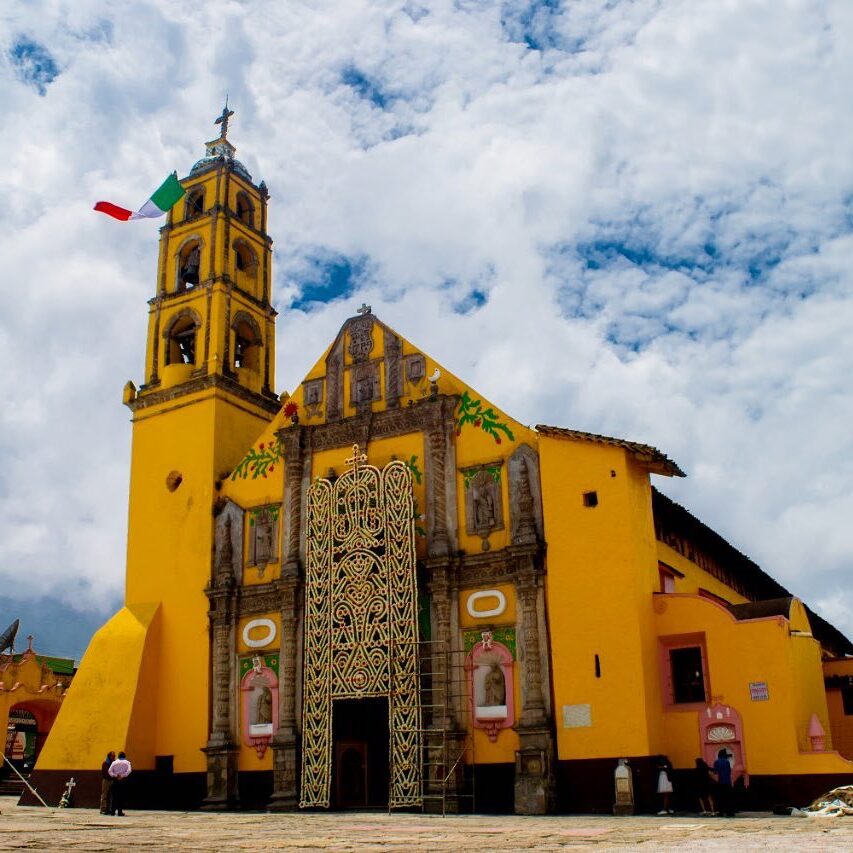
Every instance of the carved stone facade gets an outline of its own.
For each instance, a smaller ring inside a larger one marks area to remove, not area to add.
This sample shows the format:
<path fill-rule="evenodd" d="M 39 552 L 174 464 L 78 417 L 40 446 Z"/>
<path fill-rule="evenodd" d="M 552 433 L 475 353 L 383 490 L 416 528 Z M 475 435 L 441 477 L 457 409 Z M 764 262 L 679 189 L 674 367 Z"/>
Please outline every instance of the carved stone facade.
<path fill-rule="evenodd" d="M 211 732 L 208 747 L 208 806 L 222 808 L 236 803 L 237 690 L 234 647 L 235 625 L 240 618 L 278 612 L 281 626 L 277 729 L 270 744 L 273 756 L 273 794 L 268 807 L 277 811 L 298 809 L 301 750 L 302 637 L 304 614 L 305 497 L 315 452 L 369 445 L 371 440 L 421 433 L 424 439 L 426 556 L 419 583 L 429 601 L 431 641 L 442 653 L 434 656 L 427 674 L 432 689 L 448 691 L 447 706 L 425 709 L 425 744 L 427 751 L 443 750 L 448 762 L 430 767 L 423 778 L 426 798 L 440 791 L 447 810 L 461 809 L 465 762 L 455 760 L 464 750 L 470 703 L 463 685 L 452 685 L 451 661 L 464 662 L 463 638 L 458 619 L 460 591 L 511 583 L 515 584 L 518 619 L 516 628 L 517 656 L 511 666 L 520 668 L 521 693 L 515 697 L 514 715 L 520 744 L 516 759 L 515 805 L 518 813 L 543 813 L 553 808 L 555 755 L 549 681 L 543 584 L 544 552 L 538 458 L 533 449 L 523 445 L 504 463 L 500 461 L 457 472 L 455 451 L 457 397 L 437 394 L 409 405 L 372 413 L 367 407 L 360 414 L 317 425 L 296 422 L 278 431 L 285 465 L 281 542 L 276 544 L 282 569 L 279 580 L 242 587 L 238 582 L 244 519 L 240 509 L 229 503 L 219 512 L 212 582 L 208 588 L 213 643 Z M 355 339 L 342 335 L 330 351 L 327 365 L 340 356 L 340 374 L 327 376 L 322 390 L 328 411 L 344 411 L 332 401 L 342 402 L 344 368 L 349 372 L 360 365 L 344 366 L 344 345 L 363 368 L 382 362 L 371 362 L 367 333 L 373 321 L 358 322 Z M 482 536 L 507 525 L 513 543 L 504 548 L 463 555 L 457 548 L 457 488 L 465 488 L 466 481 L 471 488 L 465 493 L 466 528 Z M 411 359 L 386 360 L 380 379 L 393 390 L 396 370 L 400 383 L 411 380 Z M 502 482 L 507 481 L 510 517 L 503 518 Z"/>

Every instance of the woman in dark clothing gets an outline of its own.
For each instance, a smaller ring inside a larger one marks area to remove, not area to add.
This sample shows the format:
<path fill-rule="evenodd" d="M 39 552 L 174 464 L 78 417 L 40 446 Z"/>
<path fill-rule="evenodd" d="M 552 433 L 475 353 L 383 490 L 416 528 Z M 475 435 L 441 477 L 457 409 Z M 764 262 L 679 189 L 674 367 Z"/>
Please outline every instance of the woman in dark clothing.
<path fill-rule="evenodd" d="M 713 796 L 714 781 L 711 769 L 707 763 L 701 758 L 697 758 L 695 762 L 695 784 L 699 799 L 701 814 L 704 816 L 709 816 L 715 814 L 715 806 Z"/>
<path fill-rule="evenodd" d="M 116 756 L 115 752 L 111 751 L 107 755 L 106 760 L 102 763 L 101 772 L 101 776 L 102 782 L 101 787 L 100 810 L 101 814 L 112 814 L 112 796 L 113 779 L 109 774 L 109 769 Z"/>

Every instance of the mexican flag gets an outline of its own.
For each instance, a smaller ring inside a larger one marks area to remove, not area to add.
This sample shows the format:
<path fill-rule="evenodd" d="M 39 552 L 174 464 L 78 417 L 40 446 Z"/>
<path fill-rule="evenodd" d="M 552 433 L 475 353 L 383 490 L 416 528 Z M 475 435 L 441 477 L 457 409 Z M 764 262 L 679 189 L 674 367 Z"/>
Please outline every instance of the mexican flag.
<path fill-rule="evenodd" d="M 129 210 L 108 202 L 100 201 L 95 204 L 94 209 L 122 221 L 145 218 L 156 218 L 165 214 L 185 193 L 174 171 L 151 196 L 149 200 L 136 212 Z"/>

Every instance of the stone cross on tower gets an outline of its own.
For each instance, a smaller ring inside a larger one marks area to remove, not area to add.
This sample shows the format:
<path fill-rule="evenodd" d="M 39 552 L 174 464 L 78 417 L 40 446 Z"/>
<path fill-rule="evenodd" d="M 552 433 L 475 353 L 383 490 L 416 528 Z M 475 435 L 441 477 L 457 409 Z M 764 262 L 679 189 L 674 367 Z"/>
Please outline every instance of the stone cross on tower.
<path fill-rule="evenodd" d="M 357 308 L 357 313 L 363 316 L 370 314 L 372 310 L 370 305 L 363 303 L 362 302 L 362 306 L 358 309 Z"/>
<path fill-rule="evenodd" d="M 220 116 L 215 120 L 215 124 L 221 124 L 221 133 L 220 138 L 225 139 L 227 135 L 229 118 L 234 115 L 234 111 L 228 109 L 228 100 L 226 95 L 226 103 Z"/>

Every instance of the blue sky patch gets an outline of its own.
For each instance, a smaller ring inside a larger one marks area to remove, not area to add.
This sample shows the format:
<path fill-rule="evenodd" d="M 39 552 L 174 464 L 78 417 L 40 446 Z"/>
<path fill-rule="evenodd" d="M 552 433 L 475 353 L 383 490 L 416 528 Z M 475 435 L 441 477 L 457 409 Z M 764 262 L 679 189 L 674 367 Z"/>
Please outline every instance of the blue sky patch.
<path fill-rule="evenodd" d="M 468 314 L 486 304 L 488 300 L 488 293 L 482 289 L 474 288 L 460 301 L 454 304 L 453 309 L 456 313 L 464 315 Z"/>
<path fill-rule="evenodd" d="M 26 37 L 19 37 L 9 51 L 9 55 L 18 77 L 24 83 L 34 87 L 40 95 L 45 96 L 48 85 L 59 75 L 59 67 L 47 48 Z"/>
<path fill-rule="evenodd" d="M 367 100 L 380 109 L 385 109 L 390 98 L 378 82 L 353 65 L 344 68 L 341 74 L 341 81 L 350 88 L 360 97 Z"/>
<path fill-rule="evenodd" d="M 312 303 L 326 303 L 351 295 L 355 288 L 359 278 L 364 271 L 367 261 L 363 258 L 350 258 L 339 255 L 310 258 L 306 269 L 296 282 L 300 289 L 300 294 L 292 303 L 293 309 L 304 310 L 309 309 Z"/>

